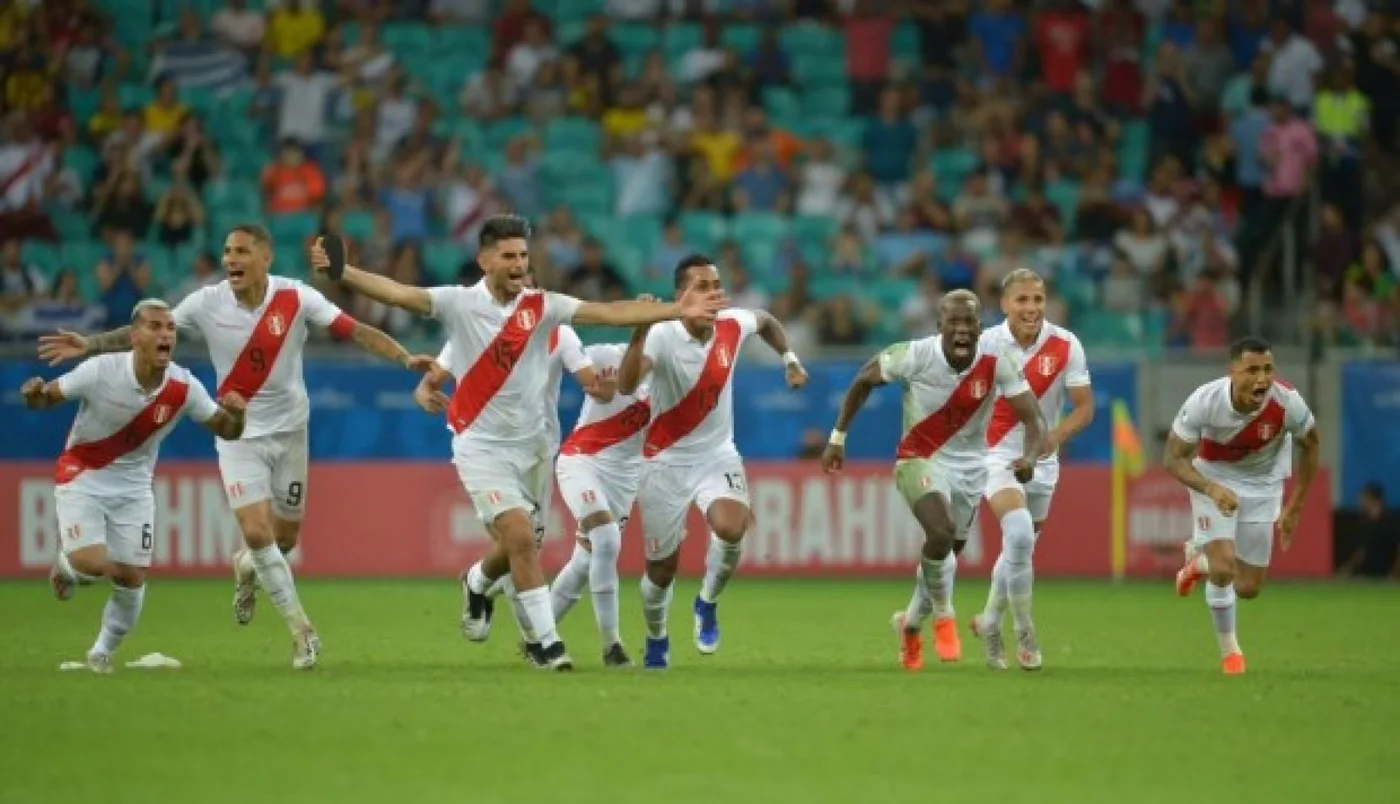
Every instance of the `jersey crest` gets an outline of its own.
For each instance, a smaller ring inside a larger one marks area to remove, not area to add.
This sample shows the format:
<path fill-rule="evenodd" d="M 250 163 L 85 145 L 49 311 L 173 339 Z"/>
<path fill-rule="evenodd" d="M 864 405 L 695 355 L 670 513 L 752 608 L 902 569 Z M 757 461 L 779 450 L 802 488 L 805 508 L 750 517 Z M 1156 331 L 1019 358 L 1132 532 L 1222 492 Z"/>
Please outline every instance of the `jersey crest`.
<path fill-rule="evenodd" d="M 532 330 L 535 326 L 538 320 L 534 311 L 530 309 L 521 309 L 514 315 L 517 326 L 521 329 L 526 330 Z"/>
<path fill-rule="evenodd" d="M 281 312 L 274 310 L 269 313 L 267 321 L 267 326 L 269 333 L 276 337 L 280 337 L 287 331 L 286 322 Z"/>
<path fill-rule="evenodd" d="M 1041 376 L 1050 377 L 1055 375 L 1058 369 L 1058 362 L 1056 356 L 1052 355 L 1039 355 L 1036 360 L 1036 369 Z"/>
<path fill-rule="evenodd" d="M 987 395 L 988 385 L 985 381 L 979 378 L 973 378 L 969 385 L 969 395 L 974 399 L 980 400 Z"/>
<path fill-rule="evenodd" d="M 729 368 L 732 364 L 732 356 L 729 347 L 723 343 L 716 344 L 716 358 L 719 365 L 724 368 Z"/>
<path fill-rule="evenodd" d="M 153 419 L 156 425 L 162 425 L 170 419 L 171 413 L 171 409 L 169 405 L 165 404 L 157 404 L 153 411 Z"/>

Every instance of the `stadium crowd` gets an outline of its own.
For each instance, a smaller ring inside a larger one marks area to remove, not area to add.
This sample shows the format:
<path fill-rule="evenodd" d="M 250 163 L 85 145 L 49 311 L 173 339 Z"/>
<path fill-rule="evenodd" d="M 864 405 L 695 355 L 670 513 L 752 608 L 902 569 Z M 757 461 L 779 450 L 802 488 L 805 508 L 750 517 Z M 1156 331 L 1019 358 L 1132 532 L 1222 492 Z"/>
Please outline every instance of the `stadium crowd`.
<path fill-rule="evenodd" d="M 598 300 L 668 289 L 670 266 L 689 249 L 714 250 L 741 305 L 771 308 L 786 324 L 798 351 L 928 332 L 939 294 L 963 286 L 987 296 L 1011 270 L 1032 266 L 1055 283 L 1049 318 L 1075 328 L 1087 344 L 1221 348 L 1244 291 L 1283 222 L 1297 215 L 1317 298 L 1308 323 L 1318 345 L 1387 344 L 1400 335 L 1400 205 L 1394 204 L 1400 81 L 1400 15 L 1360 0 L 1190 2 L 1115 0 L 1014 4 L 1007 0 L 339 0 L 335 1 L 0 0 L 3 135 L 0 152 L 0 327 L 12 338 L 63 325 L 87 330 L 123 319 L 142 295 L 177 297 L 220 278 L 217 249 L 232 222 L 264 218 L 278 241 L 277 271 L 305 275 L 304 242 L 316 230 L 350 235 L 361 264 L 413 283 L 468 281 L 479 275 L 471 252 L 481 219 L 511 209 L 538 222 L 533 263 L 543 285 Z M 426 334 L 412 317 L 341 298 L 357 315 L 402 337 Z M 1315 192 L 1320 205 L 1292 202 Z"/>

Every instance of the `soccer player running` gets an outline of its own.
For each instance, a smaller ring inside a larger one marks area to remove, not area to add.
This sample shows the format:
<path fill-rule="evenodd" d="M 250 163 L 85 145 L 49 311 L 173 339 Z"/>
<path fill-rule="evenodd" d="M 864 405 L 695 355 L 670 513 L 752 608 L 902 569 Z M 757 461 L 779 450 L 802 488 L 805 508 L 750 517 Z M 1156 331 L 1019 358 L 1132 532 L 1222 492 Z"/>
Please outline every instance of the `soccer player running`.
<path fill-rule="evenodd" d="M 863 365 L 847 392 L 821 461 L 828 474 L 844 467 L 847 428 L 874 388 L 898 381 L 903 390 L 904 432 L 897 448 L 894 482 L 926 535 L 915 588 L 907 610 L 893 614 L 892 622 L 900 639 L 900 661 L 907 670 L 923 668 L 921 625 L 932 614 L 942 631 L 957 630 L 952 615 L 950 572 L 955 543 L 965 539 L 986 486 L 986 427 L 997 396 L 1004 398 L 1025 430 L 1022 453 L 1007 465 L 1020 483 L 1031 481 L 1041 452 L 1045 426 L 1038 404 L 1015 358 L 980 341 L 980 302 L 970 291 L 958 290 L 945 294 L 939 306 L 939 335 L 892 345 Z"/>
<path fill-rule="evenodd" d="M 733 370 L 744 341 L 756 333 L 784 360 L 788 387 L 801 388 L 809 377 L 789 347 L 784 327 L 770 314 L 760 310 L 729 309 L 710 319 L 692 315 L 660 326 L 636 328 L 618 370 L 618 394 L 636 394 L 644 381 L 648 383 L 653 417 L 643 447 L 645 462 L 636 497 L 644 531 L 646 566 L 641 588 L 647 633 L 644 668 L 665 670 L 669 665 L 668 613 L 687 515 L 692 504 L 702 512 L 711 530 L 703 585 L 693 604 L 695 648 L 704 656 L 715 653 L 721 641 L 716 603 L 740 560 L 742 540 L 752 521 L 744 466 L 733 440 Z M 680 260 L 673 275 L 677 295 L 721 293 L 723 285 L 718 269 L 711 258 L 694 253 Z"/>
<path fill-rule="evenodd" d="M 984 641 L 988 666 L 1003 671 L 1007 666 L 1001 626 L 1009 602 L 1017 639 L 1017 661 L 1024 670 L 1040 670 L 1042 658 L 1031 614 L 1033 575 L 1032 556 L 1037 538 L 1048 515 L 1059 474 L 1058 448 L 1093 421 L 1094 401 L 1084 349 L 1075 335 L 1067 329 L 1045 321 L 1046 283 L 1036 272 L 1019 268 L 1003 280 L 1001 303 L 1006 322 L 981 334 L 986 352 L 1006 352 L 1017 360 L 1047 423 L 1053 423 L 1042 444 L 1033 480 L 1023 485 L 1007 466 L 1023 453 L 1024 430 L 1007 400 L 996 401 L 987 433 L 987 485 L 985 495 L 992 512 L 1001 524 L 1002 546 L 992 572 L 991 587 L 985 609 L 971 620 L 972 632 Z M 950 648 L 936 641 L 935 649 L 945 661 L 958 655 L 956 642 Z M 1072 411 L 1061 419 L 1067 396 Z"/>
<path fill-rule="evenodd" d="M 73 399 L 81 403 L 64 449 L 57 462 L 55 498 L 61 545 L 50 573 L 50 584 L 59 601 L 71 599 L 75 586 L 106 577 L 113 584 L 96 641 L 86 655 L 87 668 L 98 673 L 111 673 L 113 655 L 136 625 L 143 607 L 146 571 L 151 562 L 154 532 L 153 474 L 161 442 L 184 414 L 205 426 L 221 439 L 237 440 L 244 431 L 246 402 L 237 392 L 225 391 L 217 405 L 197 378 L 171 360 L 176 338 L 176 326 L 168 304 L 158 300 L 143 300 L 133 308 L 128 351 L 91 357 L 54 381 L 33 377 L 21 386 L 21 395 L 28 408 L 45 409 Z"/>
<path fill-rule="evenodd" d="M 1248 336 L 1231 345 L 1229 375 L 1202 385 L 1187 398 L 1172 425 L 1164 460 L 1166 470 L 1189 490 L 1195 531 L 1185 548 L 1186 560 L 1176 579 L 1177 594 L 1187 597 L 1202 578 L 1206 579 L 1205 599 L 1212 616 L 1225 674 L 1244 674 L 1247 665 L 1236 632 L 1236 598 L 1255 599 L 1263 584 L 1269 563 L 1275 526 L 1282 550 L 1288 549 L 1320 461 L 1320 444 L 1313 414 L 1298 391 L 1275 378 L 1275 363 L 1269 342 Z M 1300 472 L 1285 506 L 1283 502 L 1284 479 L 1291 473 L 1293 441 L 1301 452 Z"/>
<path fill-rule="evenodd" d="M 591 303 L 560 294 L 526 289 L 529 225 L 523 218 L 505 215 L 488 218 L 480 230 L 478 259 L 486 276 L 474 286 L 413 287 L 346 265 L 341 280 L 353 289 L 377 301 L 441 321 L 462 367 L 448 409 L 449 426 L 453 429 L 453 463 L 478 512 L 499 537 L 483 564 L 487 572 L 468 574 L 469 619 L 483 616 L 488 580 L 483 576 L 507 565 L 526 618 L 526 631 L 540 644 L 539 666 L 566 671 L 574 665 L 557 633 L 549 593 L 540 564 L 531 512 L 548 488 L 548 462 L 539 405 L 548 373 L 547 334 L 562 324 L 634 326 L 680 318 L 712 319 L 725 302 L 722 292 L 695 293 L 669 304 L 640 301 Z M 312 264 L 321 271 L 332 267 L 327 253 L 319 244 L 312 249 Z"/>
<path fill-rule="evenodd" d="M 245 548 L 234 554 L 235 591 L 232 610 L 238 624 L 248 624 L 254 616 L 257 586 L 264 588 L 293 634 L 293 668 L 306 670 L 316 666 L 321 642 L 302 605 L 285 555 L 297 546 L 307 498 L 309 402 L 303 375 L 302 351 L 311 325 L 326 329 L 336 339 L 352 339 L 366 351 L 415 371 L 441 371 L 429 356 L 413 356 L 384 332 L 352 319 L 305 282 L 269 274 L 273 259 L 270 234 L 260 224 L 235 225 L 225 239 L 222 262 L 228 279 L 190 294 L 172 311 L 177 328 L 197 331 L 206 343 L 217 375 L 219 396 L 233 391 L 248 401 L 247 427 L 240 441 L 218 443 L 219 467 L 228 500 L 243 535 Z M 115 351 L 130 340 L 130 326 L 90 337 L 67 332 L 39 338 L 39 355 L 54 363 L 88 354 Z"/>

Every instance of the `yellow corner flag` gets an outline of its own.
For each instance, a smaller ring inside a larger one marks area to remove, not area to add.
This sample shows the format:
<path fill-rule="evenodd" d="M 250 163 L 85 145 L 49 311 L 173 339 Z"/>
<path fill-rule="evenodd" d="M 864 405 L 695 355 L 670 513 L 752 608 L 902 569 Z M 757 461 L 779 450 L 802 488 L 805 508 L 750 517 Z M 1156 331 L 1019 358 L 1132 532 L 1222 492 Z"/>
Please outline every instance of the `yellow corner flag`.
<path fill-rule="evenodd" d="M 1112 404 L 1111 540 L 1111 563 L 1114 580 L 1122 580 L 1126 573 L 1128 546 L 1127 507 L 1127 487 L 1129 479 L 1139 477 L 1145 470 L 1145 459 L 1140 438 L 1125 400 L 1115 399 Z"/>

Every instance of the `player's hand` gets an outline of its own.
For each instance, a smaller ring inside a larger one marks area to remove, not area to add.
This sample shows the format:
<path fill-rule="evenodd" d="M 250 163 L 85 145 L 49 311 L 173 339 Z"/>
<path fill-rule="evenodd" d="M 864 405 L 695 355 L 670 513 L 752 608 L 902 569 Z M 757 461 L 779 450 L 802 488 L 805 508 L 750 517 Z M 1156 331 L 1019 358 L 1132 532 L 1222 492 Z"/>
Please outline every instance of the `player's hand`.
<path fill-rule="evenodd" d="M 21 395 L 27 407 L 34 408 L 39 407 L 43 400 L 45 395 L 44 390 L 46 383 L 41 377 L 32 377 L 23 383 L 20 390 Z"/>
<path fill-rule="evenodd" d="M 312 243 L 309 250 L 309 257 L 312 267 L 318 275 L 324 275 L 329 268 L 331 264 L 330 260 L 322 244 L 322 239 L 318 237 Z"/>
<path fill-rule="evenodd" d="M 437 363 L 435 358 L 431 356 L 406 354 L 401 361 L 403 366 L 408 370 L 433 376 L 446 373 L 444 369 Z"/>
<path fill-rule="evenodd" d="M 422 382 L 414 389 L 413 398 L 416 404 L 427 413 L 436 415 L 445 412 L 450 402 L 446 394 L 426 381 Z"/>
<path fill-rule="evenodd" d="M 1289 505 L 1285 509 L 1277 524 L 1280 549 L 1285 552 L 1290 549 L 1296 527 L 1300 518 L 1301 510 L 1297 507 Z"/>
<path fill-rule="evenodd" d="M 1235 516 L 1239 503 L 1236 494 L 1229 489 L 1217 483 L 1212 483 L 1207 489 L 1207 495 L 1216 505 L 1221 514 L 1227 517 Z"/>
<path fill-rule="evenodd" d="M 829 474 L 840 471 L 844 465 L 845 453 L 844 446 L 828 443 L 824 449 L 821 458 L 822 469 Z"/>
<path fill-rule="evenodd" d="M 677 301 L 681 308 L 681 317 L 685 319 L 700 319 L 708 321 L 713 321 L 720 310 L 724 309 L 728 304 L 728 298 L 722 290 L 699 292 L 687 290 Z"/>
<path fill-rule="evenodd" d="M 236 392 L 228 392 L 219 398 L 218 403 L 221 407 L 230 412 L 241 415 L 245 413 L 247 408 L 248 403 L 246 399 Z"/>
<path fill-rule="evenodd" d="M 786 366 L 785 373 L 786 381 L 789 388 L 794 389 L 799 389 L 805 386 L 809 380 L 809 376 L 800 363 L 791 363 Z"/>
<path fill-rule="evenodd" d="M 1012 460 L 1008 466 L 1013 472 L 1014 477 L 1019 483 L 1024 484 L 1029 483 L 1034 477 L 1035 466 L 1034 462 L 1030 461 L 1023 457 Z"/>
<path fill-rule="evenodd" d="M 66 361 L 80 358 L 88 354 L 90 350 L 90 344 L 86 337 L 78 333 L 65 330 L 61 330 L 51 335 L 43 335 L 38 338 L 38 354 L 39 358 L 48 362 L 52 366 L 56 366 Z"/>
<path fill-rule="evenodd" d="M 1045 458 L 1053 456 L 1057 453 L 1060 446 L 1060 441 L 1057 435 L 1052 431 L 1045 433 L 1041 447 L 1039 458 Z"/>

